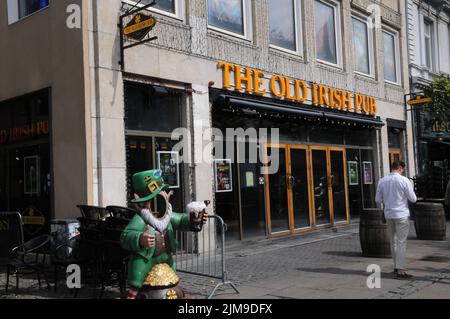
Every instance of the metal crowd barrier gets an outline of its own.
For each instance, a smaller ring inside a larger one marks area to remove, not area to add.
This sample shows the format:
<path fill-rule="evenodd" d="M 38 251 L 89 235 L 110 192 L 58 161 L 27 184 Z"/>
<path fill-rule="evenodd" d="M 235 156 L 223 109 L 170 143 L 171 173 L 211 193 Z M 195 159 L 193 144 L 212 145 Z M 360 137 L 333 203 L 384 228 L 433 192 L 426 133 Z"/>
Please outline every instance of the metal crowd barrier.
<path fill-rule="evenodd" d="M 219 287 L 227 285 L 231 286 L 238 295 L 239 291 L 234 284 L 228 278 L 228 274 L 226 270 L 225 257 L 225 233 L 228 227 L 220 216 L 215 215 L 213 216 L 208 216 L 208 222 L 204 225 L 203 229 L 200 233 L 184 232 L 176 231 L 176 239 L 178 242 L 178 250 L 174 257 L 174 260 L 178 271 L 184 273 L 221 280 L 215 287 L 207 299 L 212 299 Z"/>

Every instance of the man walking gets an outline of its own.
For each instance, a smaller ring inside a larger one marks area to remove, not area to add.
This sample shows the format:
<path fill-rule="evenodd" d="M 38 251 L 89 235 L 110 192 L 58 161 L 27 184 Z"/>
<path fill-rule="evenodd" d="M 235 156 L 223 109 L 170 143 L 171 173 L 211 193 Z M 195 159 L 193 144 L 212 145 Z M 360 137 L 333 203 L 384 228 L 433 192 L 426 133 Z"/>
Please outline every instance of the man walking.
<path fill-rule="evenodd" d="M 418 200 L 414 192 L 412 184 L 406 177 L 402 176 L 405 171 L 405 163 L 401 161 L 395 161 L 392 165 L 391 172 L 389 175 L 381 179 L 378 185 L 376 196 L 376 202 L 379 204 L 384 203 L 384 213 L 388 224 L 388 228 L 391 236 L 391 250 L 395 268 L 394 273 L 395 277 L 400 279 L 407 278 L 413 277 L 405 271 L 406 245 L 410 226 L 409 221 L 410 211 L 409 213 L 408 201 L 414 203 Z"/>

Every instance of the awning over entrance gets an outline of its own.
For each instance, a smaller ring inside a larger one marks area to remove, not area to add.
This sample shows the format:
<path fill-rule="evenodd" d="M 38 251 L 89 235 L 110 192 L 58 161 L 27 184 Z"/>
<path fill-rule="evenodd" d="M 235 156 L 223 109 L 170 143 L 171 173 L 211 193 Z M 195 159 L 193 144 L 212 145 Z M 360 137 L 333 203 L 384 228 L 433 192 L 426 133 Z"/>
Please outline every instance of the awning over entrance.
<path fill-rule="evenodd" d="M 268 113 L 289 114 L 295 116 L 306 118 L 316 118 L 347 123 L 351 123 L 378 128 L 384 126 L 384 124 L 379 117 L 374 118 L 372 117 L 363 115 L 345 114 L 329 111 L 324 111 L 317 109 L 309 109 L 311 108 L 293 106 L 274 102 L 268 102 L 260 100 L 239 97 L 222 94 L 219 97 L 221 105 L 239 109 L 242 111 L 261 113 Z"/>

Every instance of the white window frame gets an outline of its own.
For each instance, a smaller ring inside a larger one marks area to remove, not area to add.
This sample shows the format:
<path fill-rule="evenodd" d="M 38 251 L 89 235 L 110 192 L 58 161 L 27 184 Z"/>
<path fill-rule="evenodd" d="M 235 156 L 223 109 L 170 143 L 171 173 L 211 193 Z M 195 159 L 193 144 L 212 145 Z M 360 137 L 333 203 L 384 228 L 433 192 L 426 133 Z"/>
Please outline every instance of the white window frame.
<path fill-rule="evenodd" d="M 268 43 L 271 48 L 282 51 L 288 53 L 303 56 L 303 33 L 302 20 L 303 22 L 302 15 L 302 2 L 305 0 L 293 0 L 294 4 L 294 24 L 295 30 L 296 50 L 294 51 L 278 46 L 274 45 L 270 43 L 270 33 L 269 36 Z M 269 34 L 270 32 L 270 20 L 269 22 Z"/>
<path fill-rule="evenodd" d="M 166 16 L 180 20 L 184 20 L 184 14 L 183 16 L 184 8 L 184 1 L 182 0 L 174 0 L 175 2 L 175 13 L 173 13 L 152 7 L 150 7 L 146 10 L 153 12 Z M 122 0 L 123 2 L 131 5 L 135 5 L 139 1 L 133 0 Z M 147 4 L 137 4 L 137 7 L 143 7 Z"/>
<path fill-rule="evenodd" d="M 318 42 L 314 41 L 316 54 L 316 61 L 323 64 L 335 67 L 342 69 L 343 68 L 342 47 L 341 14 L 341 3 L 333 0 L 314 0 L 314 4 L 317 1 L 329 6 L 333 7 L 334 11 L 335 29 L 336 50 L 337 60 L 337 64 L 319 59 L 317 56 L 317 43 Z M 314 22 L 314 38 L 316 33 L 315 26 Z M 316 16 L 314 12 L 314 19 Z"/>
<path fill-rule="evenodd" d="M 252 34 L 252 8 L 251 1 L 249 0 L 242 0 L 243 2 L 243 19 L 244 35 L 243 35 L 226 30 L 215 26 L 210 25 L 208 20 L 208 28 L 208 29 L 221 33 L 242 39 L 249 41 L 251 41 L 253 35 Z M 208 19 L 209 13 L 208 0 L 206 0 L 207 8 L 207 13 L 206 11 L 207 19 Z"/>
<path fill-rule="evenodd" d="M 435 21 L 423 17 L 422 22 L 422 40 L 423 46 L 422 57 L 423 55 L 422 62 L 422 66 L 426 68 L 430 71 L 432 71 L 436 70 L 436 56 L 435 58 L 436 50 L 436 46 L 435 48 L 436 40 L 436 33 L 434 29 L 436 25 Z M 425 45 L 426 36 L 425 31 L 425 24 L 429 24 L 430 28 L 429 40 L 430 40 L 429 54 L 430 58 L 430 65 L 427 65 L 426 56 L 426 52 L 428 48 Z"/>
<path fill-rule="evenodd" d="M 383 26 L 382 33 L 385 33 L 393 36 L 394 38 L 394 43 L 395 57 L 397 81 L 395 82 L 388 80 L 386 80 L 384 72 L 383 72 L 383 76 L 384 82 L 396 85 L 401 85 L 402 78 L 401 74 L 400 55 L 399 33 L 397 30 L 392 29 L 385 26 Z M 383 43 L 383 69 L 384 71 L 384 59 L 386 58 L 384 50 L 384 40 Z"/>
<path fill-rule="evenodd" d="M 49 0 L 48 5 L 45 7 L 27 15 L 22 17 L 20 17 L 19 6 L 19 0 L 7 0 L 7 4 L 6 2 L 7 7 L 8 21 L 8 25 L 10 25 L 34 15 L 39 13 L 40 12 L 49 8 L 51 4 L 51 0 Z"/>
<path fill-rule="evenodd" d="M 373 32 L 369 27 L 367 17 L 364 19 L 355 13 L 351 15 L 352 21 L 352 48 L 354 44 L 353 23 L 353 19 L 357 20 L 365 24 L 366 26 L 367 37 L 368 44 L 369 66 L 369 74 L 359 71 L 356 70 L 356 61 L 357 60 L 353 59 L 354 73 L 372 78 L 375 78 L 374 55 L 374 37 Z"/>

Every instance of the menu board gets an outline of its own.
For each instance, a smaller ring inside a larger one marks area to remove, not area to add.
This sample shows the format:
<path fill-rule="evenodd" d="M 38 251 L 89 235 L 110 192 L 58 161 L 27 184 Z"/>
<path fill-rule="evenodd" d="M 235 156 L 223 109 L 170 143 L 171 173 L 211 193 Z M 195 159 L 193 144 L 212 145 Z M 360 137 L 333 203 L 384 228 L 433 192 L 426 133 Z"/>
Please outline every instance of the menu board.
<path fill-rule="evenodd" d="M 349 185 L 353 186 L 355 185 L 359 185 L 358 163 L 357 161 L 356 161 L 349 161 L 348 164 L 349 183 Z"/>
<path fill-rule="evenodd" d="M 364 181 L 364 184 L 367 185 L 372 185 L 373 183 L 373 173 L 372 162 L 363 162 Z"/>
<path fill-rule="evenodd" d="M 216 193 L 225 192 L 233 192 L 232 179 L 232 168 L 230 159 L 214 159 L 215 167 Z"/>

